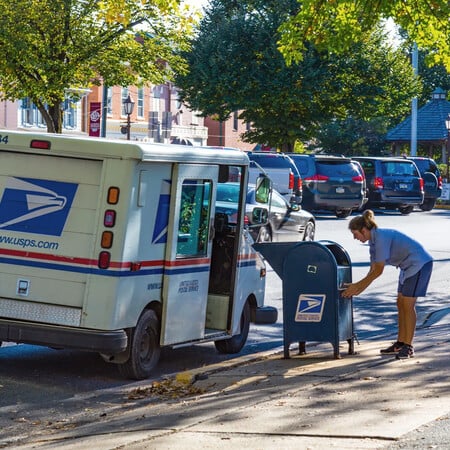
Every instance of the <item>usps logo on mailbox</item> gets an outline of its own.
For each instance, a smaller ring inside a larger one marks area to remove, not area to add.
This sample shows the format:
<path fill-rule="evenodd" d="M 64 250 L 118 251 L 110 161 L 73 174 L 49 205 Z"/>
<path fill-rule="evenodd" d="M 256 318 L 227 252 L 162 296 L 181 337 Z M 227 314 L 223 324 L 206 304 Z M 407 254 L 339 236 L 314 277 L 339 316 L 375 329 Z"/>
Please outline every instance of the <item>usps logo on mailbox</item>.
<path fill-rule="evenodd" d="M 299 297 L 296 311 L 295 322 L 320 322 L 322 319 L 322 315 L 325 303 L 326 298 L 326 294 L 301 294 Z"/>

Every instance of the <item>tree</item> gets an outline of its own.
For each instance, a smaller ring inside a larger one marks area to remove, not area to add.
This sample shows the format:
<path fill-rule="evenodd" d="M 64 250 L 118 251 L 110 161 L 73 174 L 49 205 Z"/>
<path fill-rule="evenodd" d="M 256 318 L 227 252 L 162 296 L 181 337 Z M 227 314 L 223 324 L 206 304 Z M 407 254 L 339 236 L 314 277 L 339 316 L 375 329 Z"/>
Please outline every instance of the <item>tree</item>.
<path fill-rule="evenodd" d="M 68 90 L 73 91 L 93 85 L 142 85 L 148 82 L 157 84 L 170 80 L 171 74 L 170 66 L 182 71 L 185 65 L 177 53 L 186 48 L 194 21 L 194 15 L 180 10 L 178 0 L 17 0 L 13 2 L 0 0 L 0 98 L 14 101 L 28 96 L 38 108 L 46 122 L 48 131 L 62 133 L 62 114 L 61 105 Z"/>
<path fill-rule="evenodd" d="M 408 110 L 411 97 L 419 92 L 418 84 L 413 75 L 408 59 L 402 52 L 391 47 L 382 31 L 378 30 L 359 42 L 354 42 L 349 51 L 335 54 L 319 50 L 311 44 L 306 44 L 300 61 L 287 65 L 277 46 L 280 37 L 278 30 L 281 24 L 299 11 L 297 0 L 249 0 L 238 2 L 231 0 L 213 0 L 200 25 L 189 52 L 183 54 L 190 71 L 176 76 L 175 83 L 181 89 L 180 99 L 205 115 L 214 116 L 224 121 L 235 111 L 241 111 L 240 118 L 252 125 L 252 129 L 244 134 L 243 139 L 248 142 L 260 143 L 291 150 L 297 140 L 306 141 L 317 136 L 318 131 L 328 122 L 349 117 L 366 121 L 376 117 L 383 117 L 386 122 L 394 121 Z"/>
<path fill-rule="evenodd" d="M 281 36 L 278 46 L 288 62 L 298 61 L 302 59 L 306 42 L 311 42 L 320 48 L 335 52 L 341 52 L 349 49 L 353 42 L 362 40 L 382 19 L 393 19 L 396 24 L 405 30 L 412 42 L 416 42 L 419 48 L 428 49 L 428 59 L 432 64 L 443 63 L 450 71 L 450 3 L 446 0 L 417 0 L 413 2 L 402 0 L 366 0 L 362 1 L 346 0 L 325 1 L 321 0 L 301 0 L 299 12 L 287 20 L 280 28 Z"/>

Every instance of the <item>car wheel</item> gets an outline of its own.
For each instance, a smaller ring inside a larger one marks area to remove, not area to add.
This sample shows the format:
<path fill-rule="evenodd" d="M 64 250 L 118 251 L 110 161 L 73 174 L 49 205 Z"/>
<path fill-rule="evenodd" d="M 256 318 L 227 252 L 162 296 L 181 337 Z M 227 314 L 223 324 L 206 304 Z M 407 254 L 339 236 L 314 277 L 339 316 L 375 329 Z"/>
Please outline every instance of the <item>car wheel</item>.
<path fill-rule="evenodd" d="M 149 377 L 152 371 L 159 361 L 160 353 L 159 337 L 160 335 L 160 322 L 155 312 L 151 310 L 146 310 L 139 319 L 137 325 L 132 333 L 130 348 L 130 355 L 128 360 L 124 363 L 117 365 L 121 375 L 131 379 L 141 380 Z"/>
<path fill-rule="evenodd" d="M 420 205 L 420 209 L 423 211 L 430 211 L 434 208 L 436 201 L 436 199 L 432 198 L 427 198 L 429 199 L 425 199 L 423 203 Z"/>
<path fill-rule="evenodd" d="M 314 241 L 315 233 L 315 224 L 311 221 L 309 221 L 306 225 L 304 233 L 303 241 Z"/>
<path fill-rule="evenodd" d="M 336 217 L 339 218 L 346 218 L 351 215 L 352 211 L 352 209 L 337 209 L 335 212 Z"/>
<path fill-rule="evenodd" d="M 399 210 L 402 215 L 407 215 L 411 213 L 413 211 L 414 207 L 413 205 L 407 205 L 409 206 L 400 207 Z"/>
<path fill-rule="evenodd" d="M 241 315 L 240 328 L 241 330 L 239 334 L 227 339 L 222 340 L 218 340 L 214 342 L 216 348 L 219 353 L 226 354 L 232 354 L 240 352 L 240 351 L 245 344 L 248 336 L 250 323 L 250 318 L 251 314 L 250 307 L 248 301 L 246 301 Z"/>
<path fill-rule="evenodd" d="M 272 242 L 272 237 L 271 233 L 270 228 L 266 226 L 262 226 L 259 231 L 257 242 L 262 242 L 260 243 L 268 242 Z"/>

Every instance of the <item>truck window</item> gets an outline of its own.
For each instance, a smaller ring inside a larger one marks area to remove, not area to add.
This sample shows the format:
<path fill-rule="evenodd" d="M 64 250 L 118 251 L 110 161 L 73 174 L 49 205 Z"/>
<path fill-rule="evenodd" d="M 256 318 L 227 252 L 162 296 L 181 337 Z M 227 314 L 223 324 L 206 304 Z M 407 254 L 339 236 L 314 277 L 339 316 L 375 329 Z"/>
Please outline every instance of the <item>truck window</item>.
<path fill-rule="evenodd" d="M 207 249 L 211 200 L 211 181 L 207 180 L 196 180 L 188 179 L 183 182 L 180 209 L 178 232 L 177 251 L 177 257 L 183 257 L 202 256 L 207 253 Z"/>

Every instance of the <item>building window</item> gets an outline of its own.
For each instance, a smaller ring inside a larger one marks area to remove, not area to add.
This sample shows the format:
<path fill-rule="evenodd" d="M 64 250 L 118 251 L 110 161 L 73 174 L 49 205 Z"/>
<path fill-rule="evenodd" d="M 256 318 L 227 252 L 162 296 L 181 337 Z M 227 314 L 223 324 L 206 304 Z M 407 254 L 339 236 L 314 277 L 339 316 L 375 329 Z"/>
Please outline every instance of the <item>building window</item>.
<path fill-rule="evenodd" d="M 233 130 L 236 131 L 238 130 L 238 113 L 236 110 L 233 114 Z"/>
<path fill-rule="evenodd" d="M 129 91 L 128 87 L 124 88 L 125 87 L 122 87 L 121 92 L 121 116 L 126 116 L 124 107 L 124 103 L 128 96 L 129 92 Z"/>
<path fill-rule="evenodd" d="M 107 90 L 107 115 L 112 116 L 113 112 L 113 106 L 112 102 L 113 98 L 113 89 L 110 87 L 108 87 Z"/>
<path fill-rule="evenodd" d="M 137 116 L 141 118 L 145 117 L 144 116 L 144 88 L 139 88 L 138 90 L 137 109 Z"/>
<path fill-rule="evenodd" d="M 42 115 L 35 104 L 28 98 L 26 98 L 21 100 L 20 105 L 19 126 L 26 127 L 46 128 L 46 123 Z M 63 119 L 62 128 L 72 130 L 77 128 L 78 123 L 77 118 L 78 104 L 66 98 L 62 105 L 63 111 Z"/>

